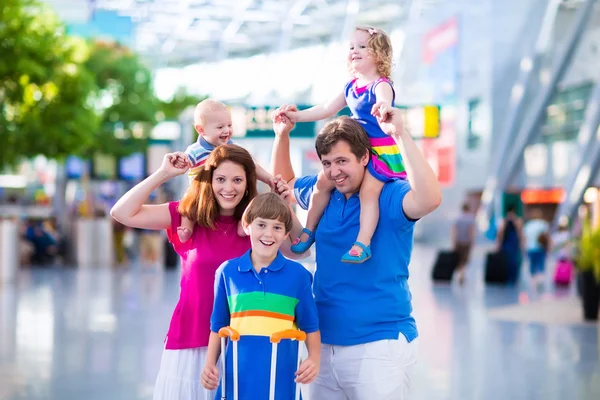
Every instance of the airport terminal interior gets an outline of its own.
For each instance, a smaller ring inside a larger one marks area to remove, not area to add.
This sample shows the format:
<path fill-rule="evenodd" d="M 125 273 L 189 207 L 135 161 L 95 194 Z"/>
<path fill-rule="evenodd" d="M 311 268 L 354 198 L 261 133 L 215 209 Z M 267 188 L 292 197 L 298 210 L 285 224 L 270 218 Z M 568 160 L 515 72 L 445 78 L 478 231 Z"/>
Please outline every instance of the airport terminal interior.
<path fill-rule="evenodd" d="M 396 391 L 387 400 L 600 399 L 600 68 L 600 2 L 591 0 L 6 0 L 0 15 L 0 311 L 0 400 L 173 400 L 205 400 L 201 395 L 163 397 L 158 394 L 159 373 L 172 317 L 186 283 L 180 239 L 170 230 L 137 225 L 120 217 L 119 205 L 132 200 L 124 194 L 142 182 L 162 182 L 144 192 L 144 204 L 158 205 L 179 200 L 194 187 L 185 173 L 167 181 L 160 177 L 166 153 L 183 152 L 198 141 L 196 105 L 207 98 L 226 104 L 232 123 L 228 138 L 251 154 L 256 163 L 272 173 L 276 165 L 274 122 L 282 105 L 296 105 L 300 111 L 330 103 L 360 71 L 361 61 L 354 60 L 353 34 L 387 38 L 393 50 L 388 61 L 396 114 L 436 177 L 443 197 L 436 209 L 415 222 L 408 252 L 407 294 L 418 332 L 416 361 L 407 367 L 409 396 Z M 290 134 L 290 161 L 296 177 L 316 175 L 326 168 L 315 148 L 315 139 L 329 119 L 356 114 L 345 106 L 316 121 L 297 122 Z M 319 240 L 301 264 L 314 275 L 319 269 Z M 308 212 L 295 203 L 291 206 L 302 224 L 307 224 Z M 301 385 L 302 399 L 314 400 L 312 384 Z M 270 192 L 269 186 L 258 181 L 258 193 Z M 385 57 L 370 50 L 368 41 L 369 61 Z M 351 397 L 347 400 L 374 400 L 378 397 Z M 263 400 L 244 393 L 240 400 Z M 380 221 L 391 210 L 381 207 Z"/>

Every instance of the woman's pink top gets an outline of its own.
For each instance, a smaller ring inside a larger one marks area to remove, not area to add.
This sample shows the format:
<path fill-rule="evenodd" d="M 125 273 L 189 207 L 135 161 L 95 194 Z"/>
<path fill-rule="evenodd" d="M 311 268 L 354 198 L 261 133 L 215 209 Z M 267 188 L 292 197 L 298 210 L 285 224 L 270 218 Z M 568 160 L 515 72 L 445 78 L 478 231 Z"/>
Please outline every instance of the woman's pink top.
<path fill-rule="evenodd" d="M 215 221 L 216 231 L 196 225 L 191 238 L 184 243 L 180 242 L 176 230 L 181 224 L 181 216 L 177 210 L 179 202 L 170 202 L 169 207 L 171 218 L 171 226 L 167 231 L 168 238 L 181 258 L 182 272 L 180 287 L 180 297 L 173 314 L 166 340 L 165 349 L 187 349 L 207 346 L 210 332 L 210 318 L 212 311 L 214 299 L 214 283 L 216 270 L 223 262 L 243 255 L 250 247 L 250 237 L 240 237 L 237 233 L 238 221 L 233 217 L 221 216 Z"/>

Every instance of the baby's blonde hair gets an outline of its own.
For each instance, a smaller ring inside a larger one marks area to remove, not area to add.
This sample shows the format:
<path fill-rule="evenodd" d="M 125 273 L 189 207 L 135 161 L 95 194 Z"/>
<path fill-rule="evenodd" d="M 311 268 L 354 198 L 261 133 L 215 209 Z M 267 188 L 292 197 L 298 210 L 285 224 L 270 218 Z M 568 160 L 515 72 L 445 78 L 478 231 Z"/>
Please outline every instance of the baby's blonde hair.
<path fill-rule="evenodd" d="M 205 118 L 212 112 L 219 110 L 230 110 L 224 103 L 208 98 L 197 104 L 194 113 L 194 126 L 198 125 L 203 126 Z"/>
<path fill-rule="evenodd" d="M 373 55 L 377 70 L 379 75 L 386 78 L 391 81 L 392 60 L 393 50 L 390 37 L 382 30 L 380 29 L 368 26 L 361 26 L 356 27 L 356 31 L 363 31 L 370 35 L 367 44 L 368 51 Z"/>

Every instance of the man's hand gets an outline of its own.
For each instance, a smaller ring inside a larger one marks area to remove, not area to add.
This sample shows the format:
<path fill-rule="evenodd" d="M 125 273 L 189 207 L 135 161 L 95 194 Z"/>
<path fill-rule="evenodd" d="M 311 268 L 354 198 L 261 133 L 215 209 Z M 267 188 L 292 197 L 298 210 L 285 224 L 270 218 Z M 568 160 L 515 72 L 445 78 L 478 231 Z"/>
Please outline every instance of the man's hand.
<path fill-rule="evenodd" d="M 219 384 L 219 372 L 218 368 L 214 365 L 210 365 L 206 364 L 201 376 L 201 383 L 204 388 L 208 390 L 216 390 Z"/>
<path fill-rule="evenodd" d="M 398 136 L 402 134 L 405 130 L 404 122 L 403 122 L 400 110 L 382 103 L 376 103 L 373 107 L 372 114 L 376 117 L 381 128 L 385 133 L 391 136 Z"/>
<path fill-rule="evenodd" d="M 295 105 L 283 105 L 274 112 L 273 117 L 273 129 L 278 136 L 284 135 L 288 135 L 295 125 L 297 108 Z"/>
<path fill-rule="evenodd" d="M 309 356 L 307 359 L 302 362 L 298 370 L 295 375 L 296 375 L 295 383 L 309 384 L 314 381 L 318 375 L 319 369 L 319 361 L 314 359 Z"/>

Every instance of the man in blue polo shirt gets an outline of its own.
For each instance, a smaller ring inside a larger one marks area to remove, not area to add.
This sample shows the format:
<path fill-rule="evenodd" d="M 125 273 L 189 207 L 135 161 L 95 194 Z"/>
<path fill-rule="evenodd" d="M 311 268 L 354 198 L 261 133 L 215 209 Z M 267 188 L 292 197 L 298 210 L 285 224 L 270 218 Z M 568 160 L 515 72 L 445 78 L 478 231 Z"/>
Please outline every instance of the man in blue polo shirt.
<path fill-rule="evenodd" d="M 320 373 L 311 388 L 311 400 L 395 400 L 407 398 L 410 387 L 409 367 L 416 362 L 418 329 L 412 316 L 411 296 L 408 284 L 408 266 L 412 250 L 414 222 L 437 208 L 441 202 L 441 187 L 433 171 L 404 127 L 397 109 L 376 105 L 374 108 L 383 131 L 395 138 L 401 150 L 408 174 L 408 181 L 397 181 L 386 183 L 380 196 L 381 217 L 371 243 L 373 256 L 363 264 L 341 263 L 341 257 L 356 237 L 359 229 L 360 200 L 359 192 L 369 158 L 369 141 L 360 124 L 349 117 L 342 117 L 328 123 L 317 137 L 316 148 L 323 167 L 323 173 L 336 184 L 328 205 L 316 230 L 316 270 L 313 287 L 319 316 L 322 343 Z M 317 177 L 311 176 L 295 179 L 289 154 L 289 135 L 275 137 L 273 153 L 274 171 L 294 186 L 296 201 L 303 208 L 307 210 Z"/>

